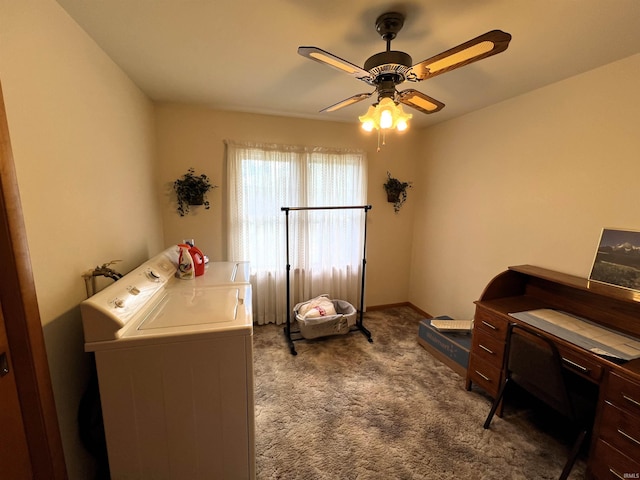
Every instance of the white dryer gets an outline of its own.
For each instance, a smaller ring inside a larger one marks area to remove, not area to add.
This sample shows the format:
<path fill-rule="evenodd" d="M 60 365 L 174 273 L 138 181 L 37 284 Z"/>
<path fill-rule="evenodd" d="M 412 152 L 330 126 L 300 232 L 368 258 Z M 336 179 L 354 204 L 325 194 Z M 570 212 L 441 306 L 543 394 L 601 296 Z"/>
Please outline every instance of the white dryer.
<path fill-rule="evenodd" d="M 255 479 L 255 456 L 251 286 L 248 282 L 248 265 L 244 262 L 209 262 L 204 275 L 191 280 L 175 279 L 177 250 L 175 245 L 148 261 L 81 304 L 86 351 L 95 352 L 111 479 L 165 479 L 169 480 L 200 479 Z"/>

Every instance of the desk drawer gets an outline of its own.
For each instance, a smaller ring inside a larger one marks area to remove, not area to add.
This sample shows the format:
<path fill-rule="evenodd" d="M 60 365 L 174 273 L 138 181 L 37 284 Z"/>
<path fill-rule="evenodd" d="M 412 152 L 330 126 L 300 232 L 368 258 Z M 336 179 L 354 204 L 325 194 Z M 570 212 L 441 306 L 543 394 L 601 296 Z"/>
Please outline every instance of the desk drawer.
<path fill-rule="evenodd" d="M 496 398 L 500 388 L 501 376 L 501 369 L 481 359 L 479 356 L 472 352 L 470 356 L 467 374 L 467 379 L 483 388 L 488 394 L 494 398 Z"/>
<path fill-rule="evenodd" d="M 626 379 L 612 372 L 609 375 L 608 387 L 605 399 L 613 404 L 626 410 L 640 417 L 640 384 Z"/>
<path fill-rule="evenodd" d="M 558 349 L 562 358 L 563 364 L 565 367 L 598 384 L 602 378 L 603 368 L 596 360 L 571 349 L 561 347 Z"/>
<path fill-rule="evenodd" d="M 608 402 L 605 402 L 602 412 L 602 417 L 599 437 L 631 458 L 640 458 L 640 418 L 626 412 L 612 405 Z"/>
<path fill-rule="evenodd" d="M 474 319 L 474 332 L 479 329 L 496 338 L 497 339 L 504 341 L 506 340 L 507 329 L 509 321 L 499 315 L 488 311 L 481 308 L 483 307 L 477 307 Z"/>
<path fill-rule="evenodd" d="M 594 478 L 598 480 L 621 480 L 633 478 L 640 478 L 640 464 L 623 454 L 603 440 L 598 439 L 589 468 Z"/>
<path fill-rule="evenodd" d="M 501 369 L 504 357 L 505 343 L 491 335 L 487 334 L 485 330 L 479 329 L 475 329 L 473 336 L 473 343 L 472 350 L 478 357 L 497 368 Z"/>

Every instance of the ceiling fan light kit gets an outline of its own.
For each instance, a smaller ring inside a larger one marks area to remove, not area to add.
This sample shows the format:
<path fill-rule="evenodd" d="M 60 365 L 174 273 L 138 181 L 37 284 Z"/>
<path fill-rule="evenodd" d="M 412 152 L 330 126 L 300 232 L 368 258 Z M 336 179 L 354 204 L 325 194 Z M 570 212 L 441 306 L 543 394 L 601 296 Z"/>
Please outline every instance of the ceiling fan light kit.
<path fill-rule="evenodd" d="M 357 94 L 321 110 L 321 112 L 332 112 L 367 99 L 377 92 L 378 102 L 370 106 L 366 114 L 359 117 L 363 128 L 368 131 L 405 130 L 408 126 L 408 120 L 413 116 L 404 112 L 401 103 L 428 115 L 440 111 L 445 104 L 414 89 L 398 91 L 396 87 L 405 81 L 419 82 L 499 53 L 507 49 L 511 38 L 511 34 L 498 30 L 493 30 L 419 63 L 413 64 L 412 57 L 404 52 L 391 50 L 391 42 L 404 25 L 404 15 L 396 12 L 389 12 L 379 16 L 376 21 L 376 30 L 386 43 L 386 51 L 375 54 L 366 60 L 363 68 L 316 47 L 310 46 L 302 46 L 298 48 L 298 53 L 308 58 L 340 70 L 376 88 L 373 92 Z"/>
<path fill-rule="evenodd" d="M 400 131 L 405 131 L 408 127 L 408 120 L 412 118 L 412 114 L 405 113 L 401 105 L 396 104 L 391 98 L 385 97 L 375 106 L 371 105 L 365 115 L 359 117 L 363 129 L 370 132 L 374 129 L 381 130 L 396 129 Z"/>

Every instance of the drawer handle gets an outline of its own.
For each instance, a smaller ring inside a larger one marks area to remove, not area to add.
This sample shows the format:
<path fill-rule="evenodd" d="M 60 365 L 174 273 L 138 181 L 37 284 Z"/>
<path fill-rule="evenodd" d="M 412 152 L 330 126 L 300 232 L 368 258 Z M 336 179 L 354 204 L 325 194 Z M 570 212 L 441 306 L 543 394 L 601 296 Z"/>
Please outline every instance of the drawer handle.
<path fill-rule="evenodd" d="M 475 373 L 476 373 L 482 378 L 486 381 L 491 381 L 489 377 L 486 376 L 480 372 L 476 370 L 475 369 Z"/>
<path fill-rule="evenodd" d="M 562 357 L 562 361 L 566 363 L 570 366 L 583 372 L 584 373 L 588 373 L 590 370 L 586 367 L 585 367 L 566 358 Z"/>
<path fill-rule="evenodd" d="M 494 330 L 497 330 L 497 328 L 493 325 L 483 320 L 482 323 L 483 324 L 488 327 Z"/>
<path fill-rule="evenodd" d="M 629 434 L 618 428 L 617 430 L 619 434 L 620 434 L 629 440 L 630 440 L 635 443 L 635 444 L 640 445 L 640 441 Z"/>
<path fill-rule="evenodd" d="M 622 395 L 623 399 L 624 399 L 633 404 L 640 407 L 640 402 L 628 396 L 623 393 Z"/>
<path fill-rule="evenodd" d="M 493 356 L 494 352 L 493 351 L 481 344 L 479 344 L 479 347 L 484 350 L 490 354 L 492 354 Z"/>
<path fill-rule="evenodd" d="M 622 480 L 626 480 L 625 477 L 624 477 L 612 468 L 610 466 L 609 471 L 609 472 L 615 476 L 617 478 Z"/>

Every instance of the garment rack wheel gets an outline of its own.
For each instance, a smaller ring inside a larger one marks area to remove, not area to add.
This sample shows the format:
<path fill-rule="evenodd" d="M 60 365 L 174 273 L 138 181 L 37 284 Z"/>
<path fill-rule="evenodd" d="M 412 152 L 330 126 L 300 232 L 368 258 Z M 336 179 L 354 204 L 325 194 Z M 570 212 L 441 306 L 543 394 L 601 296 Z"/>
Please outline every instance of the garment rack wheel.
<path fill-rule="evenodd" d="M 287 338 L 288 346 L 289 346 L 290 352 L 293 355 L 297 355 L 297 351 L 296 350 L 292 338 L 291 340 L 290 327 L 288 324 L 284 329 L 284 333 Z"/>

